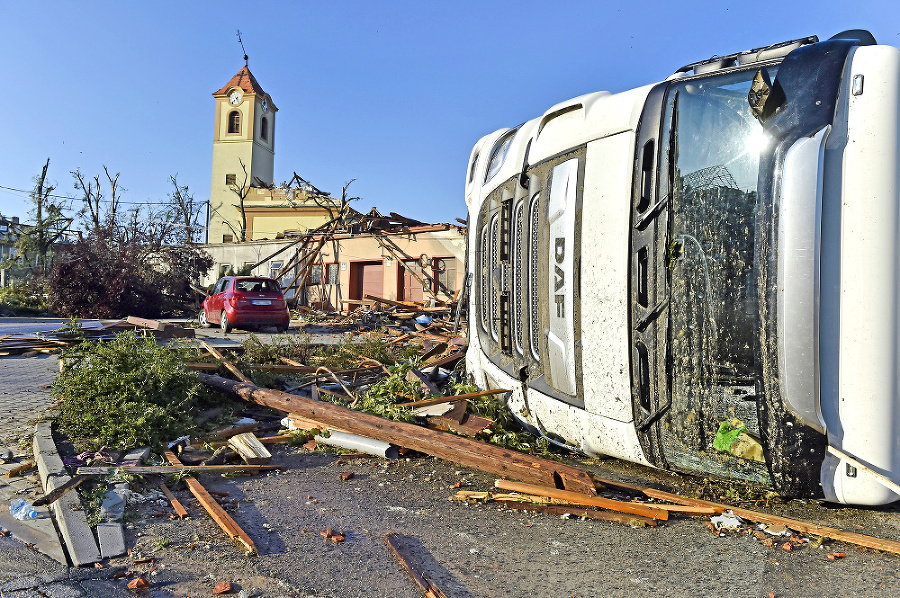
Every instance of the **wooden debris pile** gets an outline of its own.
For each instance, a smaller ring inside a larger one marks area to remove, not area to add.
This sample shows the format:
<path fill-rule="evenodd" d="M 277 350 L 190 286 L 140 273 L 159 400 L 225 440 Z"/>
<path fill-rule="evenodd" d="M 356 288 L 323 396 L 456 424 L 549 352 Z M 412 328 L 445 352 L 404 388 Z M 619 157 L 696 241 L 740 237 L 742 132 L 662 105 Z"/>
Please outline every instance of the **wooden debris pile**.
<path fill-rule="evenodd" d="M 76 320 L 60 328 L 27 335 L 11 334 L 0 336 L 0 356 L 28 354 L 32 355 L 52 353 L 87 340 L 109 340 L 119 333 L 126 331 L 132 331 L 162 339 L 181 338 L 194 338 L 193 328 L 186 328 L 178 324 L 130 316 L 126 319 L 100 323 L 99 327 L 86 327 Z"/>

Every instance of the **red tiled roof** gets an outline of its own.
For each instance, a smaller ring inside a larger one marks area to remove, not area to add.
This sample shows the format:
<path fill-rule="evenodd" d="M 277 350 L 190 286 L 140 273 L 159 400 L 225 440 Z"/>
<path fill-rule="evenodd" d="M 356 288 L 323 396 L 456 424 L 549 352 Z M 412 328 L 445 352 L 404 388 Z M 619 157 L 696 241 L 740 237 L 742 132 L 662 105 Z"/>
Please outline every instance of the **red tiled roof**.
<path fill-rule="evenodd" d="M 232 87 L 238 87 L 246 93 L 255 93 L 259 95 L 265 95 L 265 93 L 255 78 L 249 70 L 248 66 L 245 65 L 225 86 L 212 94 L 213 96 L 224 94 Z"/>

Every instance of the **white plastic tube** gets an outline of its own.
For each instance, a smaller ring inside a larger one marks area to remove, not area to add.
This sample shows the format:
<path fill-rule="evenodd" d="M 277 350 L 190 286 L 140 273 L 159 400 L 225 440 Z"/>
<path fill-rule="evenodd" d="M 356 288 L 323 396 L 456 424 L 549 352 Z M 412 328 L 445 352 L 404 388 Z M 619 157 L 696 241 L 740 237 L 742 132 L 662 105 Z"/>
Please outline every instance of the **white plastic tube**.
<path fill-rule="evenodd" d="M 388 459 L 397 459 L 399 455 L 397 447 L 385 442 L 353 434 L 331 430 L 329 437 L 315 436 L 314 440 L 318 443 L 354 450 Z"/>

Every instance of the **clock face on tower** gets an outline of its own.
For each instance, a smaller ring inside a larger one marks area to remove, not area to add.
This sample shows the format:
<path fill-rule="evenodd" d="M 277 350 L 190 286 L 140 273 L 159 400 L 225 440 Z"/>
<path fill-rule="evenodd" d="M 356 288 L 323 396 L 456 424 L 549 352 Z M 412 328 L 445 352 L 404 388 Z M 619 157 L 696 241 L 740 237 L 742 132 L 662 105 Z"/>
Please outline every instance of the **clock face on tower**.
<path fill-rule="evenodd" d="M 263 98 L 261 105 L 263 112 L 267 112 L 269 107 L 269 104 L 267 98 Z"/>
<path fill-rule="evenodd" d="M 242 97 L 239 91 L 235 90 L 229 94 L 229 100 L 232 105 L 238 105 L 241 101 Z"/>

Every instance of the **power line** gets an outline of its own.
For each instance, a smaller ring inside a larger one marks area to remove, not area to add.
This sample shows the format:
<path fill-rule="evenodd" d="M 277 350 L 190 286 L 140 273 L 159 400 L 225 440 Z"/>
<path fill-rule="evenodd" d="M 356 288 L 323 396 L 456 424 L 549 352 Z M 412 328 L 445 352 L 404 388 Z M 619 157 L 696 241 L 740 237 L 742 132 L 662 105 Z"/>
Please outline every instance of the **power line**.
<path fill-rule="evenodd" d="M 117 200 L 117 204 L 132 205 L 160 205 L 161 201 L 134 202 L 128 201 Z M 31 195 L 33 191 L 14 188 L 6 186 L 0 185 L 0 189 L 12 192 L 23 194 L 27 197 Z M 75 197 L 53 194 L 48 194 L 47 197 L 62 199 L 66 199 L 72 201 L 80 201 L 80 199 Z M 108 199 L 100 199 L 101 203 L 109 203 L 112 201 Z"/>

